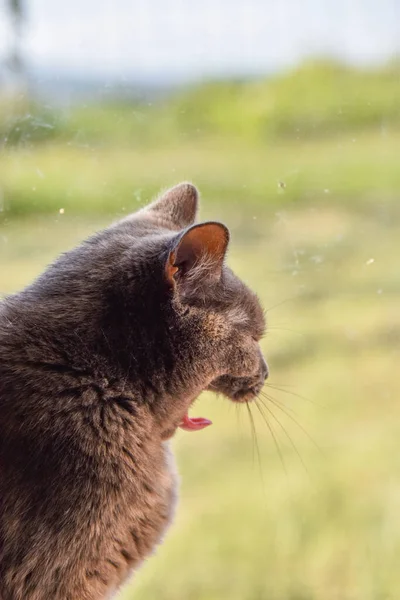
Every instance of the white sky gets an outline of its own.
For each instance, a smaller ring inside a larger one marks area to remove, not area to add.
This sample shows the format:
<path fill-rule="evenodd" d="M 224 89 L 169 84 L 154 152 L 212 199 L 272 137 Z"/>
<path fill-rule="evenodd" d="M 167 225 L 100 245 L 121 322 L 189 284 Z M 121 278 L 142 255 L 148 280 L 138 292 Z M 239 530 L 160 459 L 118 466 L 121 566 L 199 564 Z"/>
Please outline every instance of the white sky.
<path fill-rule="evenodd" d="M 328 54 L 359 63 L 378 62 L 400 53 L 400 0 L 67 0 L 26 0 L 27 20 L 24 28 L 25 52 L 32 66 L 49 69 L 59 69 L 80 74 L 151 77 L 195 77 L 212 74 L 261 72 L 296 63 L 306 56 Z M 0 56 L 4 56 L 9 37 L 4 9 L 5 0 L 0 0 Z"/>

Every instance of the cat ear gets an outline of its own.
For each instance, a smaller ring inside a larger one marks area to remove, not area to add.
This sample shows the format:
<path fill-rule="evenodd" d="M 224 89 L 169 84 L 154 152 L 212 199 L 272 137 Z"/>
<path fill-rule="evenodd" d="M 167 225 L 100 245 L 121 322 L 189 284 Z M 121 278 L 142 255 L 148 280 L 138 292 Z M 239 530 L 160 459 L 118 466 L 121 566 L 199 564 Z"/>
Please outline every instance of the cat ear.
<path fill-rule="evenodd" d="M 182 229 L 191 225 L 195 222 L 197 212 L 199 196 L 197 188 L 192 184 L 184 182 L 177 185 L 164 192 L 161 196 L 146 208 L 147 211 L 150 211 L 171 222 L 172 226 L 178 229 Z"/>
<path fill-rule="evenodd" d="M 229 241 L 229 231 L 223 224 L 215 222 L 208 222 L 193 226 L 181 234 L 178 238 L 174 246 L 167 259 L 166 270 L 167 279 L 171 282 L 198 282 L 207 279 L 212 279 L 217 280 L 220 276 Z"/>

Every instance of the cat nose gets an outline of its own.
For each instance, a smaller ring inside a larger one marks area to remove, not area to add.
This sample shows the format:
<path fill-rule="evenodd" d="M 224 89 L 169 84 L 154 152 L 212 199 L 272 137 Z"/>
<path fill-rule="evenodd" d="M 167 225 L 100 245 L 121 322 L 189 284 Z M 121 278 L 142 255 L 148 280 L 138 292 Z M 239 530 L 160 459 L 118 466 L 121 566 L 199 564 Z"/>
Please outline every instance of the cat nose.
<path fill-rule="evenodd" d="M 269 369 L 267 364 L 264 358 L 262 356 L 261 363 L 261 375 L 264 381 L 267 380 L 267 379 L 269 375 Z"/>

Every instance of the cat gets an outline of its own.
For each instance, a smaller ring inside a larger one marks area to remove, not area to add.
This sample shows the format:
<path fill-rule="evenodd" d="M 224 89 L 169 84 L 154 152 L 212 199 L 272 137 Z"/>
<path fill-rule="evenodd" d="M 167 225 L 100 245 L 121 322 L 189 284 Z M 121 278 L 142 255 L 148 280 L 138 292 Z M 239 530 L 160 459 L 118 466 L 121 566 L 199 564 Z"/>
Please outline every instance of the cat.
<path fill-rule="evenodd" d="M 256 295 L 243 284 L 225 264 L 230 231 L 218 222 L 195 223 L 198 206 L 198 189 L 184 182 L 163 193 L 153 203 L 92 236 L 76 248 L 62 255 L 27 288 L 0 303 L 0 600 L 104 600 L 111 597 L 161 541 L 173 515 L 177 498 L 175 466 L 167 443 L 179 427 L 192 431 L 211 425 L 207 419 L 188 417 L 191 404 L 204 389 L 218 392 L 237 402 L 249 402 L 259 393 L 269 372 L 258 343 L 265 329 L 264 314 Z"/>

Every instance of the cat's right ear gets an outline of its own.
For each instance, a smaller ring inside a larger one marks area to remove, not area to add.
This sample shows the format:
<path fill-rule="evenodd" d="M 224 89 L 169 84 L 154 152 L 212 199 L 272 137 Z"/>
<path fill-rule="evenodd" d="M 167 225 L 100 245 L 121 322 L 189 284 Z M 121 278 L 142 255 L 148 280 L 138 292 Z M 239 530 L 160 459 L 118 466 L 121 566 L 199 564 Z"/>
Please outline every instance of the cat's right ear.
<path fill-rule="evenodd" d="M 158 199 L 144 209 L 146 212 L 150 212 L 170 223 L 173 228 L 179 229 L 183 229 L 191 225 L 195 222 L 197 213 L 199 198 L 199 194 L 197 188 L 190 183 L 185 182 L 177 185 L 164 192 Z"/>
<path fill-rule="evenodd" d="M 220 277 L 229 241 L 229 231 L 225 225 L 215 222 L 208 222 L 192 226 L 177 237 L 173 247 L 170 251 L 168 256 L 165 270 L 167 279 L 171 285 L 183 288 L 196 287 L 206 282 L 210 283 L 218 281 Z"/>

